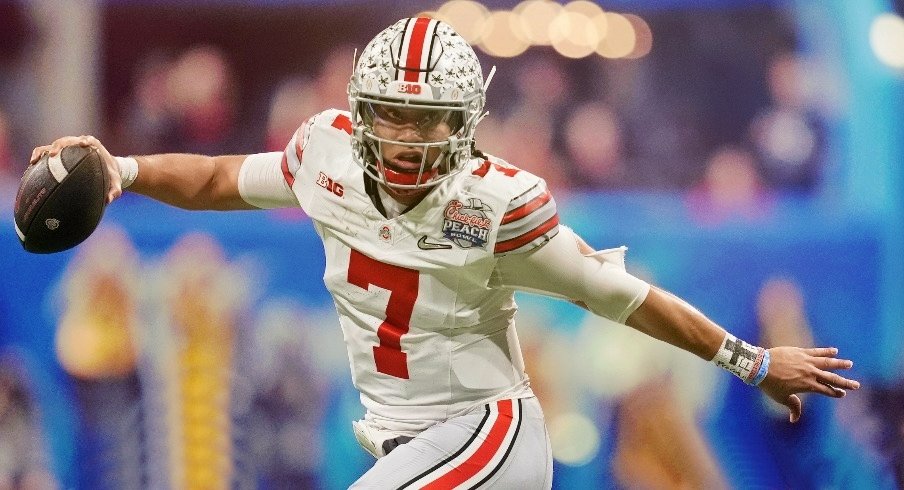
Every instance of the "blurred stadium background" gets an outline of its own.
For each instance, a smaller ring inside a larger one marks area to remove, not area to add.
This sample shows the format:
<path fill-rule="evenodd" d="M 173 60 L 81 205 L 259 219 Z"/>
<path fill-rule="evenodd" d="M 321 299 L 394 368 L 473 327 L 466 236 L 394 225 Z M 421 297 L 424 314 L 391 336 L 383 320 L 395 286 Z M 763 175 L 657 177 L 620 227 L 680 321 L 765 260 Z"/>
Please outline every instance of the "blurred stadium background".
<path fill-rule="evenodd" d="M 853 374 L 865 387 L 837 402 L 808 396 L 802 423 L 787 425 L 786 415 L 743 384 L 702 361 L 590 316 L 568 304 L 522 295 L 519 330 L 532 379 L 546 410 L 555 454 L 555 488 L 904 488 L 904 232 L 904 3 L 900 0 L 704 0 L 506 1 L 204 0 L 0 0 L 0 226 L 0 440 L 0 488 L 345 488 L 373 462 L 356 444 L 349 423 L 362 415 L 330 299 L 321 283 L 322 250 L 304 213 L 295 210 L 247 213 L 183 212 L 128 194 L 110 208 L 97 234 L 72 252 L 37 257 L 23 252 L 13 232 L 11 204 L 31 148 L 67 134 L 95 134 L 116 154 L 183 151 L 221 154 L 281 150 L 302 119 L 323 108 L 348 106 L 344 93 L 354 50 L 395 19 L 427 10 L 452 23 L 477 46 L 485 69 L 498 65 L 478 146 L 546 178 L 556 194 L 564 220 L 599 248 L 629 245 L 629 270 L 686 298 L 738 336 L 764 345 L 833 345 L 855 361 Z"/>

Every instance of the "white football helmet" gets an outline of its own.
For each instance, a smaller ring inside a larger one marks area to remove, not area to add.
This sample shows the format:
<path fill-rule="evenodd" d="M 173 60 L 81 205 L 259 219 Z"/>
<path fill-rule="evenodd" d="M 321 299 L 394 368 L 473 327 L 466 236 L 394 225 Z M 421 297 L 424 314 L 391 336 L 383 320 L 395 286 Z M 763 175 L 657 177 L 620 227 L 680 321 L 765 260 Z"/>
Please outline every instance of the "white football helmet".
<path fill-rule="evenodd" d="M 349 100 L 352 118 L 352 147 L 355 160 L 371 178 L 393 188 L 412 189 L 435 185 L 459 171 L 471 156 L 475 130 L 484 113 L 486 87 L 478 58 L 471 47 L 450 25 L 435 19 L 420 17 L 400 20 L 377 35 L 365 48 L 357 60 L 348 88 Z M 380 138 L 374 134 L 373 123 L 376 116 L 389 121 L 403 113 L 415 115 L 417 129 L 427 129 L 442 122 L 450 126 L 453 133 L 442 141 L 405 142 Z M 419 172 L 398 172 L 385 166 L 381 157 L 381 145 L 386 143 L 419 148 L 422 153 Z M 441 149 L 438 159 L 428 163 L 427 156 L 431 146 Z"/>

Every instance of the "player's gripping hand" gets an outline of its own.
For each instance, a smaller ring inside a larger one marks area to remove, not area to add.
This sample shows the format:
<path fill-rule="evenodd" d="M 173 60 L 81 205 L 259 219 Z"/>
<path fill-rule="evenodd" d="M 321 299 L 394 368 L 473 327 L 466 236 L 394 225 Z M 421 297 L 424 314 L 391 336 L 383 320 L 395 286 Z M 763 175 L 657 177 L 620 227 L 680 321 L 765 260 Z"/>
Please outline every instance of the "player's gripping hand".
<path fill-rule="evenodd" d="M 854 364 L 850 360 L 835 358 L 838 352 L 837 348 L 803 348 L 783 346 L 769 349 L 771 359 L 767 376 L 759 386 L 770 398 L 790 409 L 790 423 L 799 421 L 802 411 L 802 403 L 797 393 L 817 393 L 836 398 L 840 398 L 846 395 L 845 389 L 859 389 L 860 383 L 842 376 L 832 371 L 851 368 Z"/>
<path fill-rule="evenodd" d="M 122 194 L 122 180 L 118 161 L 111 155 L 98 139 L 92 136 L 83 135 L 78 137 L 70 136 L 59 138 L 49 145 L 40 146 L 35 148 L 31 155 L 30 164 L 34 164 L 46 154 L 53 156 L 58 155 L 62 149 L 68 146 L 76 145 L 95 148 L 102 157 L 108 178 L 109 186 L 107 190 L 106 199 L 107 205 Z"/>

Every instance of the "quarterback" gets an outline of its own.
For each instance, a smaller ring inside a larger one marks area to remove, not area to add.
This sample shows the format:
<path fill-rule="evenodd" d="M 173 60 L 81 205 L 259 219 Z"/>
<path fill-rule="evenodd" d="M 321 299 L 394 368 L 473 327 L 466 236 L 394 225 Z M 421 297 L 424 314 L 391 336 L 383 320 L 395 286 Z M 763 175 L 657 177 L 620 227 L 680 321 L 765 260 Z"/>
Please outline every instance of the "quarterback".
<path fill-rule="evenodd" d="M 734 337 L 684 301 L 625 272 L 622 249 L 595 251 L 559 220 L 555 201 L 541 178 L 475 148 L 474 133 L 484 114 L 486 89 L 494 73 L 485 77 L 473 49 L 448 25 L 429 17 L 402 19 L 378 34 L 358 56 L 348 87 L 349 110 L 330 110 L 307 117 L 282 152 L 213 157 L 183 154 L 113 157 L 94 136 L 66 137 L 34 150 L 32 160 L 75 143 L 95 147 L 102 153 L 111 179 L 108 200 L 113 201 L 125 188 L 181 208 L 229 210 L 300 206 L 312 219 L 327 256 L 323 279 L 335 302 L 356 388 L 367 415 L 351 425 L 358 442 L 378 461 L 352 488 L 550 488 L 553 462 L 543 416 L 526 375 L 514 324 L 514 291 L 523 290 L 560 297 L 715 363 L 789 408 L 792 423 L 802 415 L 798 393 L 811 392 L 839 398 L 860 385 L 833 372 L 852 367 L 833 348 L 757 347 Z"/>

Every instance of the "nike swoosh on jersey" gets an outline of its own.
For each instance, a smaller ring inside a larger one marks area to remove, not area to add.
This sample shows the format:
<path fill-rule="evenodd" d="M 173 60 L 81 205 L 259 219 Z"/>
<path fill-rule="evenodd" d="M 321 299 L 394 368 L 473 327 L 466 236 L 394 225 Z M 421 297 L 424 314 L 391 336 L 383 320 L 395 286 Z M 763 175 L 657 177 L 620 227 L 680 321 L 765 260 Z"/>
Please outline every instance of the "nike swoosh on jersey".
<path fill-rule="evenodd" d="M 453 245 L 440 243 L 431 242 L 433 241 L 428 242 L 428 237 L 424 234 L 417 243 L 418 247 L 423 250 L 449 249 L 451 249 Z"/>

